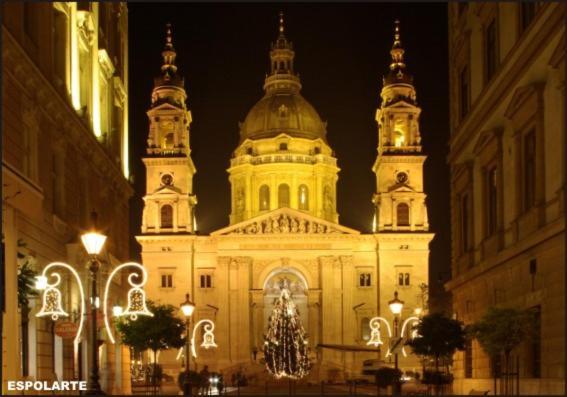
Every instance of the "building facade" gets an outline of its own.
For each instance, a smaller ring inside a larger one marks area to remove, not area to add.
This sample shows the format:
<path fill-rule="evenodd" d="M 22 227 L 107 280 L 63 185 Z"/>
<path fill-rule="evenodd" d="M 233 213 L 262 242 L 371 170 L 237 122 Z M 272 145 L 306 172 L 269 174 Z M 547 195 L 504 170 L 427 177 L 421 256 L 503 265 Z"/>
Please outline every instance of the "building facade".
<path fill-rule="evenodd" d="M 128 17 L 126 3 L 66 2 L 35 3 L 30 2 L 2 2 L 2 140 L 2 232 L 4 296 L 2 319 L 2 394 L 7 394 L 7 380 L 86 380 L 89 368 L 85 338 L 76 349 L 72 340 L 58 336 L 51 318 L 36 318 L 41 303 L 39 299 L 31 298 L 29 312 L 18 305 L 18 273 L 25 262 L 37 273 L 50 262 L 61 261 L 74 266 L 87 286 L 86 255 L 78 238 L 89 226 L 89 214 L 94 210 L 98 212 L 99 224 L 108 237 L 102 273 L 106 275 L 110 267 L 127 259 L 129 241 L 128 220 L 128 199 L 134 193 L 128 181 Z M 127 393 L 130 389 L 129 350 L 122 346 L 105 343 L 100 347 L 101 383 L 104 390 L 117 394 Z M 63 289 L 63 306 L 71 315 L 70 321 L 77 321 L 79 304 L 78 288 L 70 274 L 61 273 Z M 120 290 L 121 279 L 117 279 L 112 290 Z"/>
<path fill-rule="evenodd" d="M 445 285 L 452 294 L 454 314 L 466 323 L 477 321 L 490 306 L 514 307 L 531 310 L 535 334 L 512 353 L 519 358 L 520 394 L 564 394 L 565 368 L 565 322 L 564 311 L 565 289 L 565 25 L 565 4 L 557 2 L 475 3 L 450 3 L 449 17 L 451 133 L 450 144 L 452 244 L 452 280 Z M 501 371 L 498 359 L 490 360 L 475 340 L 455 357 L 455 393 L 466 394 L 472 389 L 493 390 L 493 373 Z"/>
<path fill-rule="evenodd" d="M 270 71 L 265 80 L 263 97 L 252 108 L 240 126 L 240 141 L 232 156 L 228 170 L 232 192 L 229 225 L 208 235 L 196 235 L 193 209 L 197 201 L 192 190 L 192 178 L 196 171 L 190 156 L 190 113 L 185 102 L 186 97 L 181 72 L 177 69 L 170 31 L 167 36 L 161 73 L 155 81 L 151 107 L 148 113 L 150 128 L 146 158 L 147 181 L 142 232 L 136 239 L 141 244 L 143 263 L 151 275 L 146 288 L 149 300 L 180 306 L 188 292 L 196 305 L 193 322 L 206 318 L 214 320 L 217 349 L 197 349 L 196 366 L 208 365 L 211 370 L 223 371 L 225 378 L 241 368 L 258 379 L 265 372 L 262 357 L 263 338 L 274 299 L 279 296 L 281 281 L 287 279 L 309 338 L 313 367 L 309 379 L 341 379 L 361 374 L 363 360 L 380 358 L 391 363 L 393 358 L 366 345 L 370 336 L 369 319 L 377 315 L 393 320 L 387 305 L 396 290 L 405 302 L 404 319 L 413 315 L 414 309 L 423 307 L 425 298 L 419 285 L 428 281 L 429 243 L 433 237 L 428 228 L 422 178 L 424 155 L 420 152 L 419 111 L 411 78 L 406 72 L 398 30 L 392 52 L 392 63 L 382 91 L 382 105 L 376 114 L 379 130 L 378 156 L 373 169 L 377 176 L 375 234 L 364 234 L 339 224 L 336 208 L 336 186 L 339 168 L 326 134 L 326 126 L 315 109 L 301 94 L 301 82 L 294 66 L 295 50 L 285 34 L 283 21 L 280 17 L 279 33 L 270 50 Z M 164 351 L 158 357 L 166 372 L 175 377 L 182 369 L 182 352 Z M 399 359 L 403 369 L 419 370 L 420 365 L 415 357 Z"/>

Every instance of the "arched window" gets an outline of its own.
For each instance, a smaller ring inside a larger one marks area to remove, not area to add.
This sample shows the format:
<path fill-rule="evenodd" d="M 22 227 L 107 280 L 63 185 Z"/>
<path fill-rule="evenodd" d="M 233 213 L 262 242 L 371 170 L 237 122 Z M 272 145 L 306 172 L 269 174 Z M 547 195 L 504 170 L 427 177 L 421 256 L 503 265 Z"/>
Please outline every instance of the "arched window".
<path fill-rule="evenodd" d="M 361 319 L 361 339 L 364 341 L 368 341 L 370 338 L 371 333 L 370 324 L 369 318 L 366 317 Z"/>
<path fill-rule="evenodd" d="M 300 210 L 308 210 L 309 208 L 309 191 L 307 186 L 303 184 L 299 186 L 298 193 L 298 206 Z"/>
<path fill-rule="evenodd" d="M 262 210 L 269 210 L 270 208 L 270 190 L 268 186 L 263 184 L 260 188 L 259 193 L 259 209 Z"/>
<path fill-rule="evenodd" d="M 409 226 L 409 206 L 405 203 L 401 203 L 397 205 L 397 225 L 400 226 Z"/>
<path fill-rule="evenodd" d="M 172 132 L 168 133 L 164 136 L 164 145 L 163 143 L 164 148 L 170 149 L 174 148 L 174 133 Z"/>
<path fill-rule="evenodd" d="M 279 146 L 279 150 L 282 151 L 288 150 L 288 144 L 286 143 L 280 143 Z"/>
<path fill-rule="evenodd" d="M 280 184 L 278 188 L 278 206 L 279 208 L 284 207 L 289 207 L 290 205 L 290 192 L 289 185 L 285 184 Z"/>
<path fill-rule="evenodd" d="M 161 228 L 172 228 L 173 226 L 173 209 L 171 205 L 163 205 L 161 208 Z"/>
<path fill-rule="evenodd" d="M 394 144 L 396 147 L 400 147 L 405 145 L 405 137 L 403 131 L 397 130 L 394 133 Z"/>

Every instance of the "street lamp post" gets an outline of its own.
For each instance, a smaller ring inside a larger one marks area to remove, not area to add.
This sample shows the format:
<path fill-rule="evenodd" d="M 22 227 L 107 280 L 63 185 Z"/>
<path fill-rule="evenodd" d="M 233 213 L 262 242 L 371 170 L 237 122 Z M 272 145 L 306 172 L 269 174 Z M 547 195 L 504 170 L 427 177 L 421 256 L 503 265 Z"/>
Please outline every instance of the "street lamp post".
<path fill-rule="evenodd" d="M 100 265 L 97 256 L 100 252 L 106 240 L 106 236 L 95 232 L 90 232 L 81 237 L 84 246 L 90 257 L 88 269 L 91 280 L 91 321 L 90 342 L 92 347 L 91 362 L 91 370 L 87 386 L 86 395 L 97 395 L 104 394 L 101 389 L 99 381 L 99 370 L 98 339 L 97 322 L 99 307 L 99 303 L 97 283 L 98 272 Z"/>
<path fill-rule="evenodd" d="M 88 267 L 91 286 L 90 296 L 91 314 L 91 325 L 88 340 L 91 351 L 91 364 L 90 373 L 85 394 L 90 395 L 103 395 L 99 381 L 98 329 L 97 324 L 100 303 L 97 280 L 101 263 L 98 258 L 107 237 L 95 231 L 92 231 L 81 236 L 82 243 L 89 257 Z M 53 321 L 57 321 L 61 317 L 69 317 L 69 313 L 64 310 L 62 304 L 62 292 L 58 287 L 61 282 L 61 275 L 57 272 L 47 273 L 54 268 L 64 268 L 73 275 L 78 285 L 80 296 L 80 319 L 78 329 L 74 341 L 74 349 L 78 349 L 85 316 L 85 296 L 81 279 L 79 275 L 73 267 L 63 262 L 52 262 L 45 267 L 40 276 L 36 276 L 36 289 L 43 291 L 42 298 L 42 306 L 36 317 L 50 316 Z M 114 317 L 129 316 L 133 322 L 139 315 L 154 316 L 146 307 L 145 294 L 142 288 L 147 280 L 147 274 L 142 265 L 132 262 L 128 262 L 117 267 L 108 278 L 103 298 L 104 316 L 106 331 L 111 343 L 115 343 L 107 316 L 107 304 L 110 285 L 113 276 L 120 270 L 126 267 L 135 267 L 139 273 L 131 273 L 127 279 L 132 288 L 128 291 L 128 306 L 124 311 L 118 305 L 113 308 Z M 48 277 L 55 278 L 55 282 L 50 283 Z M 96 213 L 93 213 L 93 220 L 96 224 Z M 141 282 L 134 282 L 136 278 L 141 278 Z"/>
<path fill-rule="evenodd" d="M 391 311 L 394 316 L 393 324 L 394 326 L 394 337 L 397 341 L 398 336 L 399 320 L 399 316 L 401 313 L 403 308 L 404 302 L 398 299 L 398 294 L 397 290 L 394 294 L 394 299 L 388 302 Z M 397 396 L 400 394 L 400 380 L 398 375 L 396 378 L 394 385 L 394 395 Z M 394 362 L 396 373 L 398 372 L 398 354 L 396 349 L 394 353 Z"/>
<path fill-rule="evenodd" d="M 195 308 L 195 304 L 190 300 L 190 295 L 186 293 L 186 299 L 181 305 L 181 310 L 186 320 L 186 352 L 185 356 L 186 362 L 186 376 L 184 377 L 183 388 L 183 396 L 191 396 L 192 394 L 190 378 L 190 350 L 191 352 L 190 325 L 191 317 L 193 313 Z"/>

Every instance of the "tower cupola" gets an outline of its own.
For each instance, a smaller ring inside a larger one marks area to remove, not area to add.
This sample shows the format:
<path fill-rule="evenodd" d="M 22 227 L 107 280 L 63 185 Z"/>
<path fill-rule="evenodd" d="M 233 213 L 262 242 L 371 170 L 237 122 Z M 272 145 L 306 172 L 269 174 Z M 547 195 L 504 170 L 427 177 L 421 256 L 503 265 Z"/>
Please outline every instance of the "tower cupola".
<path fill-rule="evenodd" d="M 152 107 L 156 106 L 163 103 L 169 103 L 178 107 L 185 107 L 186 94 L 184 88 L 184 78 L 178 74 L 178 69 L 175 62 L 177 54 L 173 45 L 172 38 L 172 28 L 169 22 L 166 26 L 166 41 L 165 46 L 161 54 L 163 59 L 160 74 L 154 80 L 154 88 L 152 94 Z"/>

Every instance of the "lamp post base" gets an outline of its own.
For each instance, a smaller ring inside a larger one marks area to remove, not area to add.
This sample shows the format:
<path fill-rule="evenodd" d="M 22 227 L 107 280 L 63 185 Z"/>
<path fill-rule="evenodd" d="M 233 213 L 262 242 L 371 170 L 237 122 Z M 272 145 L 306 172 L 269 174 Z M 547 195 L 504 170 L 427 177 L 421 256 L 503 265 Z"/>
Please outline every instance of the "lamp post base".
<path fill-rule="evenodd" d="M 183 387 L 183 395 L 191 397 L 192 395 L 192 388 L 190 383 L 188 382 L 184 382 Z"/>

